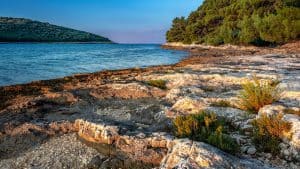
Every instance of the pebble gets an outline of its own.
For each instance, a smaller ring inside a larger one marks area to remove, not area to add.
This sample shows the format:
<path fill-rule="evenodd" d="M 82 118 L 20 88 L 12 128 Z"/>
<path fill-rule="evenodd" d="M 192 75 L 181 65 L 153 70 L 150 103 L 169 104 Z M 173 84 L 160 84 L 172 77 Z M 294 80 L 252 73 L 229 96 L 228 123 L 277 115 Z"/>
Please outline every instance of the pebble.
<path fill-rule="evenodd" d="M 279 146 L 282 150 L 289 148 L 288 147 L 288 145 L 284 143 L 280 143 Z"/>
<path fill-rule="evenodd" d="M 265 157 L 268 159 L 272 158 L 272 154 L 271 153 L 267 153 L 266 152 Z"/>
<path fill-rule="evenodd" d="M 284 157 L 285 156 L 289 156 L 290 154 L 289 150 L 285 149 L 283 152 Z"/>
<path fill-rule="evenodd" d="M 257 151 L 255 147 L 251 147 L 247 150 L 247 154 L 254 155 L 256 152 Z"/>

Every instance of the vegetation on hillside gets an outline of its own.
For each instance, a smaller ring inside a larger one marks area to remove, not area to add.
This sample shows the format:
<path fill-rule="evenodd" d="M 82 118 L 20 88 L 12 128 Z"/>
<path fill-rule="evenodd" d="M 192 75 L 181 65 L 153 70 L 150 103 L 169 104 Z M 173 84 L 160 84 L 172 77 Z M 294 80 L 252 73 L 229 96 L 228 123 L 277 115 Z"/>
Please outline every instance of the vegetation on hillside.
<path fill-rule="evenodd" d="M 201 44 L 221 45 L 222 44 L 242 44 L 265 45 L 283 44 L 289 41 L 299 39 L 300 35 L 300 0 L 205 0 L 201 6 L 196 11 L 192 12 L 188 18 L 180 17 L 174 19 L 172 27 L 167 33 L 167 42 L 182 42 L 188 44 L 192 43 Z"/>
<path fill-rule="evenodd" d="M 109 39 L 93 34 L 85 32 L 59 26 L 48 24 L 50 23 L 44 23 L 27 19 L 20 18 L 16 18 L 0 17 L 0 42 L 111 42 Z"/>

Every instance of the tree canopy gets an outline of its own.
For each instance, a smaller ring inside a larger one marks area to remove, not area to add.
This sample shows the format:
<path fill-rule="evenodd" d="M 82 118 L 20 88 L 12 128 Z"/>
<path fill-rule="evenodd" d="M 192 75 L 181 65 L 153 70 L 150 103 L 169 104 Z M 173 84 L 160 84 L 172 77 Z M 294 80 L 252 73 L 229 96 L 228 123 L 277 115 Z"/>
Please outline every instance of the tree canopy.
<path fill-rule="evenodd" d="M 167 33 L 166 36 L 168 42 L 182 42 L 188 44 L 194 43 L 199 44 L 221 45 L 222 44 L 247 44 L 260 45 L 283 44 L 290 41 L 299 39 L 300 35 L 300 0 L 205 0 L 201 6 L 195 11 L 190 14 L 188 18 L 181 17 L 173 19 L 173 25 Z"/>

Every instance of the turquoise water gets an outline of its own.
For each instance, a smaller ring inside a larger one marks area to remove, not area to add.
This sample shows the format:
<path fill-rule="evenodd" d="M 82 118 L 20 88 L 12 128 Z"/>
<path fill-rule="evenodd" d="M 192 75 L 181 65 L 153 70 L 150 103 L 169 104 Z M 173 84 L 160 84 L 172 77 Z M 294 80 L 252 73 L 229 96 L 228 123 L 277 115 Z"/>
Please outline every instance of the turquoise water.
<path fill-rule="evenodd" d="M 160 48 L 160 45 L 139 45 L 117 44 L 62 44 L 58 43 L 48 44 L 44 43 L 40 44 L 15 44 L 11 44 L 0 44 L 0 86 L 16 84 L 27 83 L 32 81 L 49 79 L 67 76 L 73 74 L 94 72 L 102 70 L 121 69 L 135 67 L 145 67 L 153 65 L 171 64 L 177 62 L 188 54 L 182 51 L 165 50 Z"/>

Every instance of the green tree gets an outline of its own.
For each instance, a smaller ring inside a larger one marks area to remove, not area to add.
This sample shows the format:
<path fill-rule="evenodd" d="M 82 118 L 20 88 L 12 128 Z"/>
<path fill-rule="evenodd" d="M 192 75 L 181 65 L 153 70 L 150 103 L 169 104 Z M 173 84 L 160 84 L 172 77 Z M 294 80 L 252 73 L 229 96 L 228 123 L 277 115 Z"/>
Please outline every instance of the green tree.
<path fill-rule="evenodd" d="M 299 39 L 300 35 L 300 0 L 205 0 L 201 6 L 196 11 L 192 12 L 187 19 L 181 18 L 177 18 L 173 21 L 173 25 L 167 34 L 167 42 L 200 43 L 218 45 L 225 43 L 236 44 L 252 44 L 259 45 L 280 44 Z"/>

